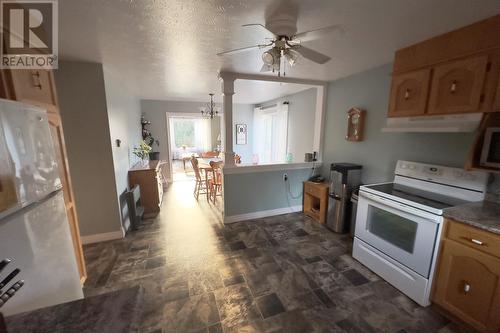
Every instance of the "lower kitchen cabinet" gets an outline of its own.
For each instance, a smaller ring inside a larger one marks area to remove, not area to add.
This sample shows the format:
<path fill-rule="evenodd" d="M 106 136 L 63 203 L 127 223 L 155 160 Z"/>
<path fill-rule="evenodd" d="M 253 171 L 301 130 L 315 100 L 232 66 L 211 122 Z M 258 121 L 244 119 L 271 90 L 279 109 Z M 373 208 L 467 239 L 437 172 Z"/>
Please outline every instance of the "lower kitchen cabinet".
<path fill-rule="evenodd" d="M 458 318 L 462 320 L 481 332 L 500 332 L 500 258 L 454 240 L 445 237 L 442 241 L 441 252 L 433 298 L 434 302 Z M 470 242 L 476 246 L 480 242 L 487 246 L 487 243 L 471 237 Z M 447 230 L 458 222 L 447 221 Z M 473 232 L 476 228 L 465 226 Z M 464 233 L 463 239 L 467 240 L 468 235 Z"/>

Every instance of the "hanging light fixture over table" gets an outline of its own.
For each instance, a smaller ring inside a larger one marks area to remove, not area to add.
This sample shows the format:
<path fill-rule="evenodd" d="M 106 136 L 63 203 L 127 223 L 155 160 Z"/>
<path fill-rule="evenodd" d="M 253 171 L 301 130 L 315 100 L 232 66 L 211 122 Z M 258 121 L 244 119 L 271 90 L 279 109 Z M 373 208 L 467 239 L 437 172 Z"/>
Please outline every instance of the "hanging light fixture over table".
<path fill-rule="evenodd" d="M 205 105 L 207 106 L 200 108 L 200 110 L 203 118 L 212 119 L 216 116 L 217 116 L 220 110 L 216 105 L 213 100 L 214 93 L 210 93 L 210 102 Z"/>

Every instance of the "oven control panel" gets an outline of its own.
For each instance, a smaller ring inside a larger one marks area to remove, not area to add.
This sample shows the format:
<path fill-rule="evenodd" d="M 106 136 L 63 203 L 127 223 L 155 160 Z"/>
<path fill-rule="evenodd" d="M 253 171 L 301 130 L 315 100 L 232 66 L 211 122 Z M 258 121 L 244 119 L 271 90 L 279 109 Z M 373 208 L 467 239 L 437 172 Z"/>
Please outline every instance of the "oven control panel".
<path fill-rule="evenodd" d="M 476 171 L 468 171 L 463 169 L 413 162 L 401 160 L 397 162 L 395 173 L 398 176 L 403 176 L 413 178 L 419 180 L 423 180 L 456 187 L 480 191 L 485 191 L 489 177 L 487 173 Z"/>

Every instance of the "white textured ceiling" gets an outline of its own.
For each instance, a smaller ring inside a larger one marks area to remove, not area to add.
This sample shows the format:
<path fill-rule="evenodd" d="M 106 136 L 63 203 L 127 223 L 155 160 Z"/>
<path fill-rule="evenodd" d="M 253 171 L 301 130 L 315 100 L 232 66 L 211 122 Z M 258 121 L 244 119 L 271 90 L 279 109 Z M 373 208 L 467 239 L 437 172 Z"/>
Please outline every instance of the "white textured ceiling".
<path fill-rule="evenodd" d="M 60 21 L 59 38 L 60 59 L 100 62 L 126 85 L 131 92 L 144 99 L 195 100 L 205 101 L 209 92 L 220 94 L 220 84 L 216 74 L 222 69 L 244 72 L 257 73 L 261 66 L 259 50 L 231 57 L 217 58 L 216 53 L 229 49 L 262 43 L 265 36 L 261 30 L 241 27 L 244 23 L 265 23 L 266 11 L 276 5 L 277 1 L 258 0 L 59 0 Z M 330 81 L 392 61 L 395 50 L 427 38 L 500 13 L 500 1 L 496 0 L 306 0 L 294 2 L 298 5 L 298 32 L 335 24 L 343 24 L 347 34 L 341 36 L 334 34 L 322 40 L 309 42 L 305 45 L 331 56 L 332 60 L 324 66 L 303 60 L 287 73 L 289 76 Z M 291 87 L 283 85 L 268 90 L 260 82 L 248 83 L 234 95 L 237 103 L 252 103 L 271 99 L 290 92 Z"/>

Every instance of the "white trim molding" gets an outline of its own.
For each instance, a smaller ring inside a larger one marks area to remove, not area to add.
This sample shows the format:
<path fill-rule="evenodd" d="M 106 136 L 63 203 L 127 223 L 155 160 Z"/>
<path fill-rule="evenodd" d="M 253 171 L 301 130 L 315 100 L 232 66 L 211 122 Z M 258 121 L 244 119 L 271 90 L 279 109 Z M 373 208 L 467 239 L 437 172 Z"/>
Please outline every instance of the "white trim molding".
<path fill-rule="evenodd" d="M 123 228 L 122 230 L 104 233 L 90 235 L 81 237 L 82 243 L 83 245 L 101 242 L 113 240 L 120 239 L 124 238 L 124 233 Z"/>
<path fill-rule="evenodd" d="M 295 206 L 287 207 L 275 209 L 248 213 L 236 215 L 228 216 L 224 216 L 224 223 L 227 224 L 243 221 L 254 219 L 262 218 L 272 216 L 280 215 L 302 211 L 302 205 Z"/>
<path fill-rule="evenodd" d="M 308 169 L 317 168 L 322 166 L 322 161 L 317 161 L 315 162 L 287 163 L 277 164 L 270 164 L 254 165 L 250 164 L 246 165 L 242 164 L 230 167 L 226 166 L 223 167 L 223 174 L 237 174 L 254 173 L 261 172 L 280 171 L 287 170 Z"/>

